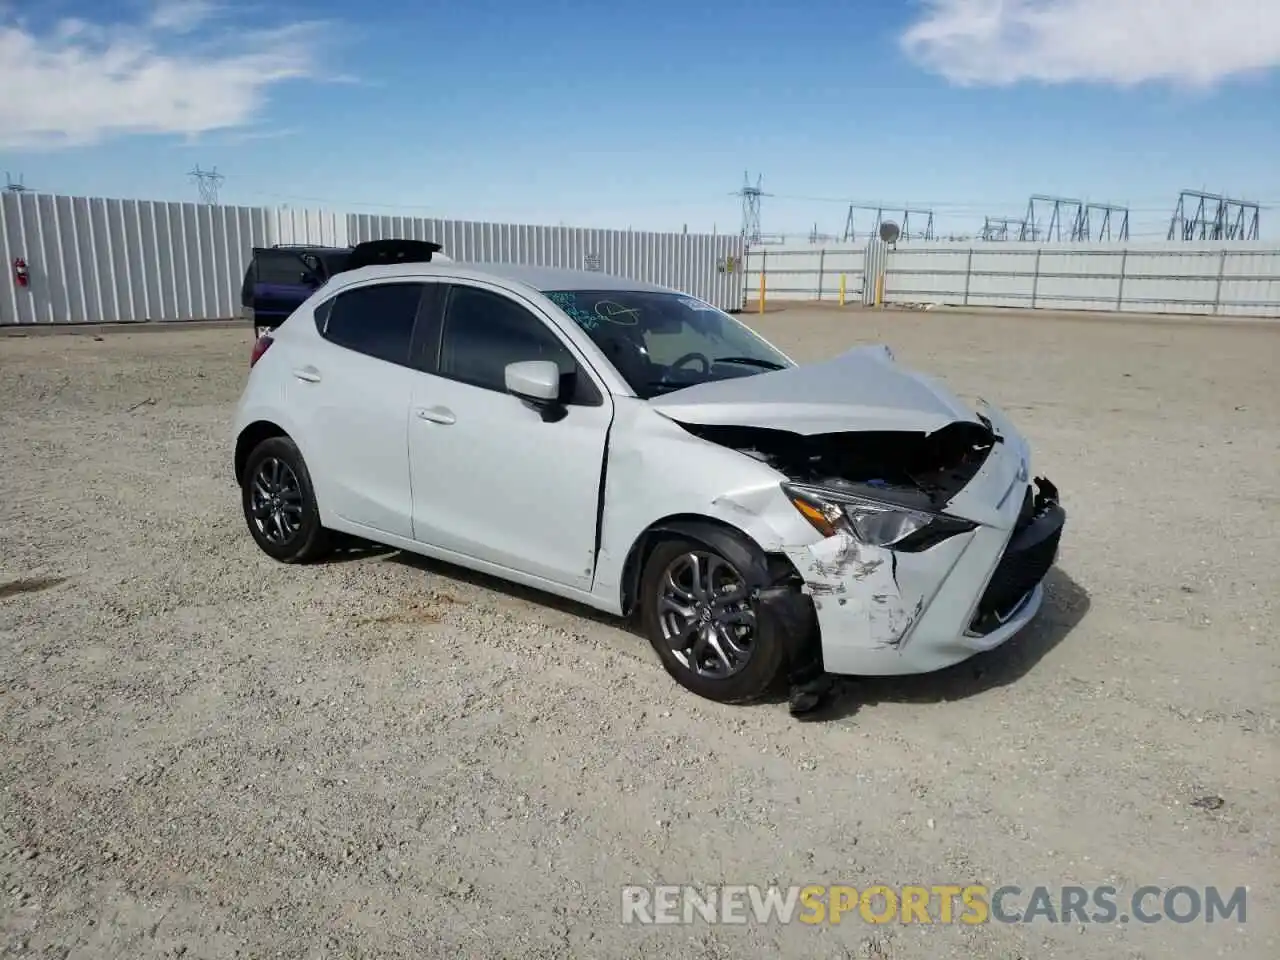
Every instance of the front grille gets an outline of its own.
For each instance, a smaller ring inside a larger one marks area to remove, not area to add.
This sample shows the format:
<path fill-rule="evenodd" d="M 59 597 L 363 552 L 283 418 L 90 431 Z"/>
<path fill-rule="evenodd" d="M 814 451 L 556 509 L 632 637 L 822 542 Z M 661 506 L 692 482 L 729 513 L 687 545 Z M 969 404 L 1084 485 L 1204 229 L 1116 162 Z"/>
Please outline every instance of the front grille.
<path fill-rule="evenodd" d="M 979 604 L 979 613 L 1007 614 L 1020 600 L 1042 580 L 1052 566 L 1057 554 L 1061 533 L 1060 527 L 1046 538 L 1022 551 L 1006 553 L 997 567 Z"/>
<path fill-rule="evenodd" d="M 1033 486 L 1028 484 L 1014 530 L 1014 535 L 1018 534 L 1030 524 L 1035 519 L 1035 495 Z"/>
<path fill-rule="evenodd" d="M 1028 487 L 1027 496 L 1012 537 L 980 601 L 970 631 L 984 635 L 999 626 L 1046 575 L 1056 559 L 1066 514 L 1057 502 L 1056 492 L 1051 486 L 1037 495 Z"/>

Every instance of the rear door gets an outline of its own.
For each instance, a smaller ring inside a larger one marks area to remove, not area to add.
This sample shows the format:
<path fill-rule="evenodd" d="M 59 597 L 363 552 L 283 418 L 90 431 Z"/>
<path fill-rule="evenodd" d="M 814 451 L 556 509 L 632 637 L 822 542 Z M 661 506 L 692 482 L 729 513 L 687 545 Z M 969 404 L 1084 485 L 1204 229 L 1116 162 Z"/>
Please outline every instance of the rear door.
<path fill-rule="evenodd" d="M 318 338 L 309 338 L 307 351 L 292 357 L 289 406 L 303 421 L 308 443 L 307 456 L 326 510 L 372 538 L 382 532 L 407 539 L 412 537 L 412 502 L 408 448 L 407 421 L 417 373 L 413 368 L 415 322 L 425 292 L 436 287 L 413 281 L 375 282 L 347 288 L 314 310 Z"/>
<path fill-rule="evenodd" d="M 251 270 L 253 274 L 249 305 L 255 326 L 262 328 L 273 328 L 279 325 L 321 285 L 322 280 L 303 259 L 300 251 L 275 248 L 255 248 Z"/>

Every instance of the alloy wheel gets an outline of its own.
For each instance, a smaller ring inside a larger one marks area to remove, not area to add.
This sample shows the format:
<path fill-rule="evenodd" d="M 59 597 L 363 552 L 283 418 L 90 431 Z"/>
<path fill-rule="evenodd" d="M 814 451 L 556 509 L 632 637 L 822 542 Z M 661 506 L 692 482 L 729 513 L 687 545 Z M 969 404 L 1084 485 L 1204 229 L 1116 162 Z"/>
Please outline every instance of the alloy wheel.
<path fill-rule="evenodd" d="M 741 671 L 751 658 L 756 630 L 756 618 L 751 596 L 745 582 L 734 566 L 715 553 L 699 550 L 680 555 L 668 565 L 659 582 L 658 617 L 662 632 L 675 657 L 684 667 L 697 675 L 713 679 L 725 679 Z"/>
<path fill-rule="evenodd" d="M 250 515 L 256 530 L 269 543 L 279 546 L 289 543 L 301 528 L 303 520 L 303 495 L 297 476 L 288 463 L 276 457 L 268 457 L 261 462 L 250 481 Z"/>

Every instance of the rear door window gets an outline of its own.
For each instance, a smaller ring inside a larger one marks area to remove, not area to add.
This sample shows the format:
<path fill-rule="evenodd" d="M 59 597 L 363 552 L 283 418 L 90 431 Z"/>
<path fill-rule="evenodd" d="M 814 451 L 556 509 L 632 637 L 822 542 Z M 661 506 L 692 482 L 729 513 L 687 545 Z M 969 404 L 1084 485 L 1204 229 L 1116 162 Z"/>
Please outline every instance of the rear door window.
<path fill-rule="evenodd" d="M 414 327 L 425 284 L 413 282 L 372 284 L 345 291 L 316 309 L 317 328 L 324 338 L 337 345 L 371 357 L 410 367 Z"/>

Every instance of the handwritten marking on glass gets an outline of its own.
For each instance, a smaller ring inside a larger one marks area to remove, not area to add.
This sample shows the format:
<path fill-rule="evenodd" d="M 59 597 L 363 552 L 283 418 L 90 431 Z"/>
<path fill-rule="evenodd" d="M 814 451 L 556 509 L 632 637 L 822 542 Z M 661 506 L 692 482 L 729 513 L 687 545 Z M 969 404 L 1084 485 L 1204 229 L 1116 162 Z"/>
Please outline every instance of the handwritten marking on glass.
<path fill-rule="evenodd" d="M 595 303 L 595 314 L 602 319 L 617 325 L 633 326 L 639 324 L 639 310 L 635 308 L 629 308 L 612 301 L 605 300 Z"/>

